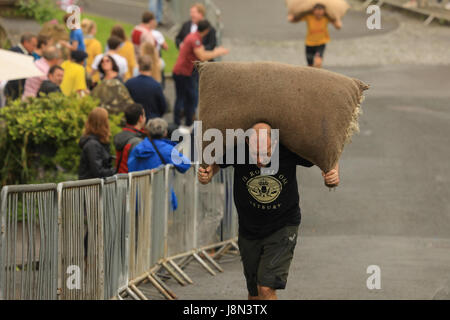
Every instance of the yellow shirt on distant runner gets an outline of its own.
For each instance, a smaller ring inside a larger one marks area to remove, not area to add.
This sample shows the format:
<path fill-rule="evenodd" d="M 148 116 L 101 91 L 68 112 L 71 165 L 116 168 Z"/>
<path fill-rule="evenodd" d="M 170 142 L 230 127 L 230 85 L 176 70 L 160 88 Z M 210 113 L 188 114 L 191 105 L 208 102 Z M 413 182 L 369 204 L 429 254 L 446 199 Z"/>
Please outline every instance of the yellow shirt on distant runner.
<path fill-rule="evenodd" d="M 313 14 L 309 14 L 300 19 L 306 21 L 307 25 L 308 31 L 306 38 L 306 46 L 319 46 L 328 43 L 330 40 L 328 29 L 328 24 L 330 21 L 325 15 L 318 20 Z"/>
<path fill-rule="evenodd" d="M 64 74 L 63 81 L 60 86 L 61 89 L 64 95 L 68 96 L 79 91 L 87 89 L 86 80 L 86 73 L 85 68 L 81 65 L 71 61 L 67 60 L 62 63 L 61 66 L 64 70 Z"/>

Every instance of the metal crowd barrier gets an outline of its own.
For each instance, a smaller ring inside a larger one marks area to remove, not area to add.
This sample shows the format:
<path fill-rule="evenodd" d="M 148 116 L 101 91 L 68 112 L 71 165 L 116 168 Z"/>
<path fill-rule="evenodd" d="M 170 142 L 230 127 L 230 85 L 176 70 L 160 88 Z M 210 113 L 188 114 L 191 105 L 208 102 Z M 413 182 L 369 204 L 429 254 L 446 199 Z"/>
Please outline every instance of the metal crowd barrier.
<path fill-rule="evenodd" d="M 236 246 L 233 241 L 237 234 L 237 223 L 232 194 L 233 169 L 222 170 L 208 186 L 199 185 L 196 174 L 198 167 L 193 167 L 184 174 L 179 173 L 172 165 L 156 169 L 115 176 L 104 180 L 98 179 L 52 184 L 24 186 L 7 186 L 2 189 L 0 208 L 1 227 L 0 248 L 0 299 L 49 299 L 74 300 L 105 299 L 127 295 L 137 299 L 146 299 L 145 295 L 136 287 L 143 282 L 149 282 L 169 300 L 177 297 L 164 281 L 166 277 L 174 277 L 182 286 L 193 282 L 182 269 L 191 261 L 198 261 L 209 273 L 214 274 L 213 268 L 223 271 L 207 251 L 218 247 L 217 258 Z"/>
<path fill-rule="evenodd" d="M 58 222 L 57 199 L 57 184 L 46 184 L 44 185 L 16 186 L 3 187 L 1 194 L 1 206 L 0 217 L 1 221 L 0 254 L 0 300 L 18 299 L 25 300 L 35 300 L 39 299 L 52 300 L 57 299 L 58 259 Z M 18 222 L 21 214 L 22 221 Z"/>
<path fill-rule="evenodd" d="M 152 170 L 139 172 L 131 173 L 129 177 L 129 211 L 130 223 L 129 278 L 132 279 L 142 274 L 151 267 L 151 260 L 150 256 L 151 252 L 149 249 L 151 245 L 151 202 L 150 204 L 152 189 L 151 180 Z"/>
<path fill-rule="evenodd" d="M 103 201 L 102 197 L 103 189 L 103 180 L 98 179 L 60 183 L 58 187 L 58 201 L 60 228 L 59 233 L 59 268 L 59 288 L 60 300 L 98 300 L 104 298 L 104 246 Z"/>
<path fill-rule="evenodd" d="M 128 253 L 130 227 L 129 218 L 127 211 L 128 205 L 128 184 L 129 176 L 120 174 L 110 178 L 105 179 L 103 191 L 104 225 L 104 254 L 105 276 L 105 300 L 115 295 L 119 289 L 127 286 L 128 278 L 128 268 L 129 258 Z"/>

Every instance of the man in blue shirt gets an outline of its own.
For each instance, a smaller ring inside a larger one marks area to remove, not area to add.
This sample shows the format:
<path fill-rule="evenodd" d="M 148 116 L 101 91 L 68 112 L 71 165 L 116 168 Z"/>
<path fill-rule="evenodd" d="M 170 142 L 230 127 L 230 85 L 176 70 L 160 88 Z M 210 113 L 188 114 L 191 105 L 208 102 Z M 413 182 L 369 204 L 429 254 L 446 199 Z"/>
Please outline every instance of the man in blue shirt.
<path fill-rule="evenodd" d="M 127 81 L 125 84 L 133 100 L 137 103 L 141 104 L 144 108 L 147 119 L 150 119 L 162 117 L 165 113 L 167 108 L 166 100 L 164 96 L 162 86 L 156 80 L 152 78 L 151 73 L 152 64 L 150 56 L 141 56 L 138 62 L 140 75 Z"/>

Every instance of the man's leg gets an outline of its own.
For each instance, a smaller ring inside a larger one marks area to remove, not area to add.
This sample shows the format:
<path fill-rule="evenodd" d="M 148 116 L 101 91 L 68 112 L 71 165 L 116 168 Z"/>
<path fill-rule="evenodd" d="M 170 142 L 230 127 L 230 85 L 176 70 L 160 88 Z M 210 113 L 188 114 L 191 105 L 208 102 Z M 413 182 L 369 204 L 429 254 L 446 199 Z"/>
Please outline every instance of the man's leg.
<path fill-rule="evenodd" d="M 175 75 L 174 73 L 173 78 L 175 82 L 176 94 L 176 99 L 174 109 L 174 123 L 179 126 L 181 123 L 181 111 L 182 111 L 184 107 L 185 93 L 186 89 L 183 82 L 183 76 Z"/>
<path fill-rule="evenodd" d="M 157 11 L 157 0 L 149 0 L 149 11 L 151 11 L 156 17 Z"/>
<path fill-rule="evenodd" d="M 239 235 L 238 244 L 242 262 L 244 274 L 245 275 L 248 293 L 248 300 L 259 300 L 259 295 L 257 283 L 257 273 L 260 260 L 261 250 L 261 240 L 249 240 Z"/>
<path fill-rule="evenodd" d="M 262 286 L 258 286 L 258 293 L 259 295 L 257 300 L 277 300 L 276 290 L 269 287 Z"/>
<path fill-rule="evenodd" d="M 323 63 L 323 59 L 324 53 L 326 46 L 325 44 L 322 45 L 317 47 L 314 59 L 314 67 L 319 68 L 321 68 Z"/>
<path fill-rule="evenodd" d="M 186 90 L 185 94 L 186 100 L 185 98 L 184 107 L 186 120 L 186 126 L 190 127 L 191 126 L 193 122 L 193 118 L 195 110 L 194 106 L 195 100 L 195 88 L 194 79 L 191 75 L 191 77 L 185 77 L 186 79 Z"/>
<path fill-rule="evenodd" d="M 314 47 L 309 46 L 305 46 L 305 52 L 308 66 L 312 67 L 314 63 L 314 59 L 315 53 Z"/>
<path fill-rule="evenodd" d="M 157 22 L 160 23 L 162 19 L 163 7 L 163 0 L 149 0 L 149 10 L 154 13 L 155 17 Z"/>
<path fill-rule="evenodd" d="M 162 21 L 163 17 L 163 1 L 165 0 L 158 0 L 157 7 L 156 18 L 159 25 Z"/>
<path fill-rule="evenodd" d="M 259 288 L 258 292 L 260 300 L 276 300 L 277 298 L 276 290 L 281 289 L 285 289 L 289 271 L 295 248 L 297 242 L 298 226 L 286 226 L 263 240 L 262 247 L 262 254 L 258 270 L 257 280 Z"/>

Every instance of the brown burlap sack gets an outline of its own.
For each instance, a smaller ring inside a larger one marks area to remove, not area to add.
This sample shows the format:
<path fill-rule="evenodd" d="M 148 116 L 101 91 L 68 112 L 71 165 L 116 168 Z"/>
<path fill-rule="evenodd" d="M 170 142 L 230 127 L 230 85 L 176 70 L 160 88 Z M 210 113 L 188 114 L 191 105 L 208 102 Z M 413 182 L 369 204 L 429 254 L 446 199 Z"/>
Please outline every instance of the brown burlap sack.
<path fill-rule="evenodd" d="M 211 128 L 217 128 L 225 135 L 225 129 L 238 129 L 249 130 L 255 123 L 262 122 L 270 124 L 273 129 L 280 129 L 280 140 L 288 149 L 313 163 L 326 173 L 334 168 L 339 159 L 345 144 L 349 142 L 354 132 L 359 130 L 358 121 L 363 94 L 369 87 L 361 81 L 328 71 L 316 68 L 296 66 L 272 62 L 241 63 L 235 62 L 219 62 L 215 63 L 202 63 L 197 65 L 200 74 L 199 97 L 200 118 L 204 131 Z M 211 142 L 204 142 L 204 148 Z"/>
<path fill-rule="evenodd" d="M 286 5 L 288 9 L 288 13 L 293 15 L 296 18 L 295 21 L 298 21 L 302 15 L 312 10 L 315 5 L 319 3 L 325 5 L 327 15 L 333 20 L 342 18 L 350 7 L 345 0 L 286 0 Z"/>

